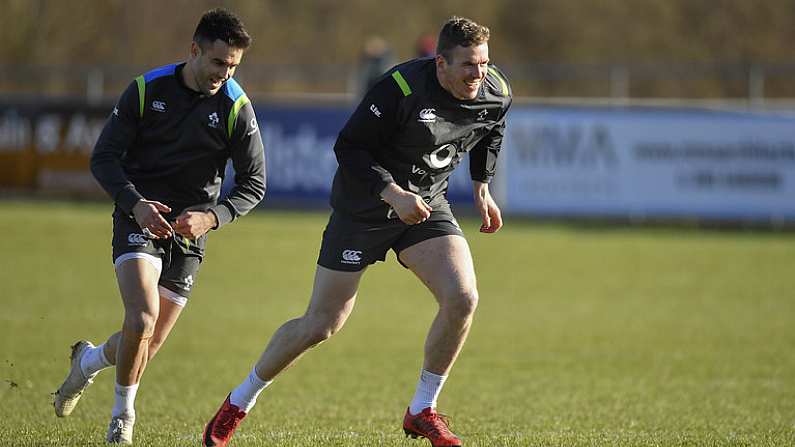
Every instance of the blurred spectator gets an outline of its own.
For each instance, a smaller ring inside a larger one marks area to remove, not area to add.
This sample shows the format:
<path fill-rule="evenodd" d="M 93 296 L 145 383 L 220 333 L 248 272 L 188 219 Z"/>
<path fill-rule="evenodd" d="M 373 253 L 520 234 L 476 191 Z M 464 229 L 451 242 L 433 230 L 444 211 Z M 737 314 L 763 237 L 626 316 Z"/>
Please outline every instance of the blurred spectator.
<path fill-rule="evenodd" d="M 357 92 L 362 97 L 385 72 L 395 64 L 394 56 L 391 49 L 383 38 L 379 36 L 371 36 L 366 41 L 363 50 L 358 79 Z"/>
<path fill-rule="evenodd" d="M 415 49 L 416 57 L 420 58 L 425 57 L 434 57 L 436 54 L 436 46 L 437 44 L 435 35 L 430 34 L 424 34 L 419 36 L 417 40 L 415 45 Z"/>

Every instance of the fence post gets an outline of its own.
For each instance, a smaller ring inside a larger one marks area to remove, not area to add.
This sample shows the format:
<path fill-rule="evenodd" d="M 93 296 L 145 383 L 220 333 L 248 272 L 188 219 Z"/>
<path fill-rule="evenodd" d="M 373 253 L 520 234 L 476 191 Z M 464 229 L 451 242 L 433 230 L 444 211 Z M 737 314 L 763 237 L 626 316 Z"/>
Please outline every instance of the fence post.
<path fill-rule="evenodd" d="M 750 65 L 748 72 L 748 97 L 749 103 L 760 105 L 764 103 L 765 99 L 765 76 L 764 69 L 758 65 Z"/>
<path fill-rule="evenodd" d="M 609 79 L 610 81 L 610 97 L 616 99 L 628 99 L 630 95 L 630 86 L 629 71 L 626 66 L 617 66 L 615 65 L 610 67 Z"/>
<path fill-rule="evenodd" d="M 89 70 L 86 76 L 86 99 L 89 104 L 94 105 L 99 104 L 103 98 L 104 84 L 104 74 L 101 68 L 95 67 Z"/>

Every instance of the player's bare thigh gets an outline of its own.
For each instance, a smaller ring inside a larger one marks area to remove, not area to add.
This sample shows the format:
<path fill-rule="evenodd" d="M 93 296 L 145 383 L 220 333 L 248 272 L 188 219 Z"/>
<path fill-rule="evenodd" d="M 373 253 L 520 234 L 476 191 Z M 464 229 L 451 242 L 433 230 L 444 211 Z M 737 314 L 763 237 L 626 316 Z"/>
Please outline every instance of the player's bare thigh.
<path fill-rule="evenodd" d="M 444 299 L 464 295 L 475 290 L 476 286 L 476 279 L 470 250 L 466 238 L 456 235 L 448 235 L 428 239 L 408 247 L 401 251 L 399 255 L 401 262 L 417 275 L 438 299 Z"/>
<path fill-rule="evenodd" d="M 157 309 L 159 303 L 158 280 L 160 275 L 161 267 L 159 263 L 160 259 L 150 255 L 138 253 L 132 253 L 122 256 L 116 260 L 116 273 L 119 289 L 126 308 L 130 310 L 147 309 Z"/>
<path fill-rule="evenodd" d="M 355 272 L 339 271 L 326 268 L 318 265 L 315 275 L 311 299 L 305 316 L 320 323 L 329 323 L 334 326 L 342 324 L 352 310 L 361 277 L 366 269 Z"/>

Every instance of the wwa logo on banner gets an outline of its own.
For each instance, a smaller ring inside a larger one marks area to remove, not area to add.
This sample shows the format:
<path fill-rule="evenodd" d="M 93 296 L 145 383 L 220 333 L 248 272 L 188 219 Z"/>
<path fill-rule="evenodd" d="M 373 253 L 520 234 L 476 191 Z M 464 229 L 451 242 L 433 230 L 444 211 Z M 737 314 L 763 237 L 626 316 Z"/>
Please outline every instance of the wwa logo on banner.
<path fill-rule="evenodd" d="M 612 130 L 598 121 L 575 122 L 544 119 L 525 120 L 520 117 L 509 120 L 504 151 L 505 161 L 503 165 L 506 171 L 505 194 L 508 210 L 542 209 L 568 207 L 574 202 L 591 204 L 613 200 L 621 191 L 618 175 L 623 161 Z"/>
<path fill-rule="evenodd" d="M 518 109 L 511 117 L 506 133 L 507 212 L 563 215 L 592 215 L 750 219 L 795 219 L 795 144 L 795 117 L 749 112 L 724 112 L 690 109 L 568 107 L 543 109 Z"/>
<path fill-rule="evenodd" d="M 587 125 L 562 125 L 554 123 L 543 123 L 526 127 L 522 126 L 509 127 L 510 137 L 522 142 L 520 146 L 512 148 L 517 151 L 516 160 L 529 168 L 536 166 L 552 166 L 564 169 L 569 168 L 595 169 L 616 167 L 619 162 L 614 143 L 607 127 L 599 124 Z"/>

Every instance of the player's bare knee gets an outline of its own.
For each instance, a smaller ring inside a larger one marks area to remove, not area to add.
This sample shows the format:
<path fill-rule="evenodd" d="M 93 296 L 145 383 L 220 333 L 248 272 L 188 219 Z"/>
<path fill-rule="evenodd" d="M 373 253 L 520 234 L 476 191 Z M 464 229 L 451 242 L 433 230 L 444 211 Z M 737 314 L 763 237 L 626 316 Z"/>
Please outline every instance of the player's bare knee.
<path fill-rule="evenodd" d="M 327 340 L 336 332 L 330 328 L 326 327 L 315 327 L 312 328 L 304 334 L 306 344 L 311 347 L 314 347 Z"/>
<path fill-rule="evenodd" d="M 124 330 L 126 334 L 142 339 L 147 339 L 153 336 L 157 319 L 157 315 L 151 312 L 137 312 L 133 314 L 125 316 L 124 325 Z"/>
<path fill-rule="evenodd" d="M 474 288 L 467 288 L 452 292 L 445 297 L 442 302 L 442 310 L 446 312 L 451 316 L 458 319 L 470 319 L 476 310 L 479 298 L 477 290 Z"/>
<path fill-rule="evenodd" d="M 324 319 L 311 319 L 307 318 L 304 325 L 303 338 L 307 346 L 313 347 L 327 340 L 342 328 L 342 324 Z"/>

